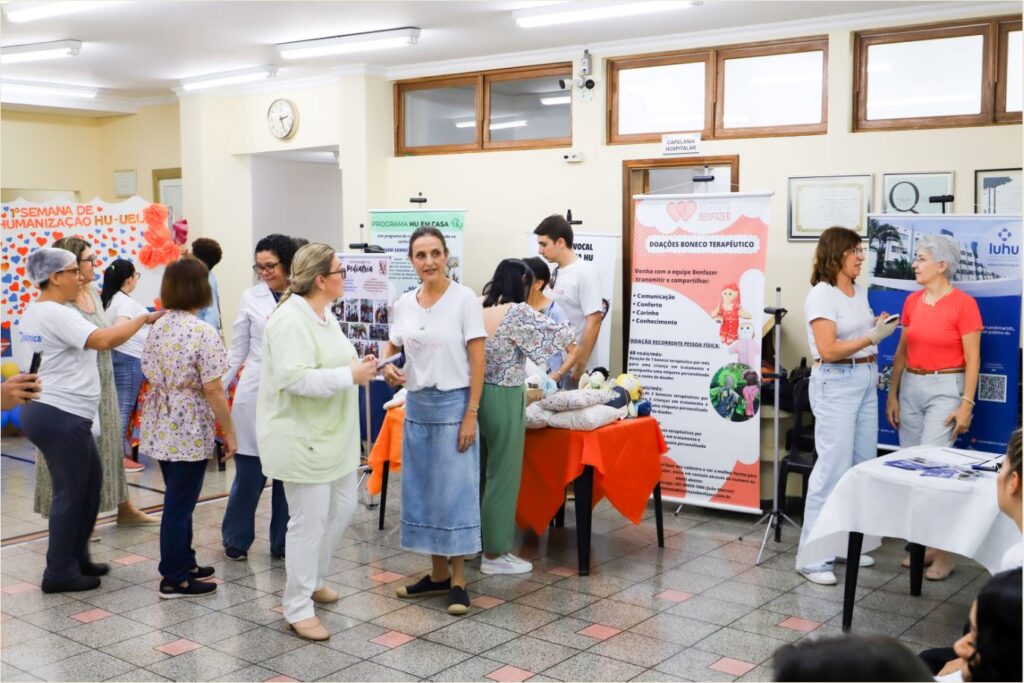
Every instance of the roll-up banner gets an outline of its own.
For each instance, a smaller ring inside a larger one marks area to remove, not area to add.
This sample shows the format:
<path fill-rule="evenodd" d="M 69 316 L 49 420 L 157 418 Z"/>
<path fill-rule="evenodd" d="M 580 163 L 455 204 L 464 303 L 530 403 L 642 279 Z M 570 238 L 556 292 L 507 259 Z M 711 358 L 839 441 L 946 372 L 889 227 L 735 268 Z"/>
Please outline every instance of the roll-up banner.
<path fill-rule="evenodd" d="M 1020 422 L 1019 386 L 1021 375 L 1021 306 L 1022 286 L 1021 263 L 1021 216 L 976 215 L 940 215 L 916 216 L 897 214 L 877 214 L 868 217 L 868 249 L 869 301 L 873 311 L 901 314 L 906 297 L 920 288 L 915 279 L 912 265 L 916 251 L 916 240 L 923 234 L 951 235 L 960 245 L 960 260 L 953 284 L 976 299 L 984 327 L 981 336 L 981 365 L 972 423 L 969 430 L 958 438 L 956 447 L 1002 454 L 1006 452 L 1009 435 Z M 886 418 L 885 409 L 894 356 L 900 336 L 899 331 L 882 342 L 879 351 L 879 447 L 898 448 L 898 436 Z"/>
<path fill-rule="evenodd" d="M 407 257 L 410 237 L 414 230 L 422 226 L 436 227 L 444 235 L 449 253 L 447 275 L 457 282 L 462 283 L 464 223 L 466 211 L 462 209 L 403 210 L 370 210 L 370 243 L 381 246 L 392 258 L 391 281 L 398 296 L 417 287 L 420 281 Z"/>
<path fill-rule="evenodd" d="M 620 236 L 600 233 L 582 233 L 574 232 L 574 242 L 573 249 L 579 258 L 593 265 L 600 277 L 602 298 L 608 303 L 607 313 L 603 319 L 599 335 L 587 365 L 588 370 L 599 367 L 611 370 L 610 359 L 610 348 L 612 312 L 618 298 L 615 293 L 615 274 L 619 256 Z M 529 256 L 538 256 L 537 236 L 531 232 L 526 235 L 527 244 L 525 254 Z M 548 262 L 549 267 L 554 270 L 555 264 Z"/>
<path fill-rule="evenodd" d="M 667 499 L 687 504 L 760 514 L 760 401 L 761 335 L 765 294 L 764 274 L 771 193 L 686 194 L 635 196 L 632 289 L 629 329 L 628 370 L 640 379 L 670 449 L 662 459 L 662 492 Z"/>

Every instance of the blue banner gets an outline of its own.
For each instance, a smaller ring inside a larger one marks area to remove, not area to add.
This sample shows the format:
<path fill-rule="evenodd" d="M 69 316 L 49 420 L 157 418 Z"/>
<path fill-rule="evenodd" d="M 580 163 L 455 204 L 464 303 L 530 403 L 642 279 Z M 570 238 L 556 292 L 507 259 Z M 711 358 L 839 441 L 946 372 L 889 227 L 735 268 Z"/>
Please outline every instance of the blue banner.
<path fill-rule="evenodd" d="M 902 313 L 904 300 L 921 286 L 915 282 L 912 265 L 917 237 L 924 233 L 950 235 L 960 243 L 961 252 L 959 268 L 953 281 L 955 286 L 975 298 L 979 307 L 984 327 L 981 337 L 981 366 L 973 420 L 970 429 L 957 440 L 956 447 L 1005 454 L 1009 434 L 1020 424 L 1021 332 L 1021 217 L 980 215 L 962 216 L 920 216 L 881 214 L 868 217 L 869 279 L 869 301 L 874 312 Z M 882 342 L 879 351 L 879 447 L 898 447 L 898 437 L 885 415 L 887 392 L 899 334 L 894 334 Z"/>

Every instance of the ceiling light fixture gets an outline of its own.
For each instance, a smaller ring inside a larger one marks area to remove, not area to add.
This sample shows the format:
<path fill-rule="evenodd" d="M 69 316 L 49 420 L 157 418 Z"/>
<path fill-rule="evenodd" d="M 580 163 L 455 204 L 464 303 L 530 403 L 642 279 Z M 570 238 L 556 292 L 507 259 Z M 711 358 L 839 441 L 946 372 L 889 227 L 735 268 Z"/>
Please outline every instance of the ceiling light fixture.
<path fill-rule="evenodd" d="M 472 128 L 476 126 L 476 120 L 472 120 L 470 121 L 464 121 L 456 122 L 455 125 L 456 128 L 464 129 L 465 128 Z"/>
<path fill-rule="evenodd" d="M 77 56 L 81 50 L 82 42 L 77 40 L 62 40 L 57 41 L 20 45 L 0 48 L 0 63 L 7 64 L 44 60 L 70 56 Z"/>
<path fill-rule="evenodd" d="M 512 128 L 524 127 L 528 125 L 528 120 L 514 120 L 512 121 L 508 121 L 492 123 L 488 126 L 490 130 L 498 130 Z M 476 121 L 461 121 L 455 123 L 455 128 L 472 128 L 476 126 Z"/>
<path fill-rule="evenodd" d="M 229 85 L 253 82 L 275 77 L 277 69 L 269 64 L 262 66 L 239 70 L 212 74 L 180 80 L 181 88 L 186 91 L 191 91 Z"/>
<path fill-rule="evenodd" d="M 96 88 L 72 85 L 4 79 L 0 81 L 0 94 L 7 95 L 21 94 L 42 95 L 91 99 L 96 97 L 100 91 Z"/>
<path fill-rule="evenodd" d="M 630 2 L 619 0 L 608 0 L 601 2 L 580 2 L 564 3 L 514 12 L 515 21 L 519 27 L 528 28 L 549 26 L 606 19 L 650 14 L 671 11 L 702 5 L 701 0 L 661 0 Z"/>
<path fill-rule="evenodd" d="M 541 97 L 540 100 L 541 104 L 547 106 L 558 105 L 571 104 L 572 98 L 570 95 L 564 95 L 558 96 Z"/>
<path fill-rule="evenodd" d="M 31 6 L 18 9 L 5 6 L 4 12 L 8 20 L 17 23 L 22 23 L 82 11 L 95 9 L 110 5 L 121 4 L 124 0 L 67 0 L 63 1 L 31 3 Z"/>
<path fill-rule="evenodd" d="M 276 44 L 279 53 L 283 59 L 298 59 L 388 49 L 417 44 L 421 29 L 414 27 L 405 27 L 397 29 L 377 31 Z"/>

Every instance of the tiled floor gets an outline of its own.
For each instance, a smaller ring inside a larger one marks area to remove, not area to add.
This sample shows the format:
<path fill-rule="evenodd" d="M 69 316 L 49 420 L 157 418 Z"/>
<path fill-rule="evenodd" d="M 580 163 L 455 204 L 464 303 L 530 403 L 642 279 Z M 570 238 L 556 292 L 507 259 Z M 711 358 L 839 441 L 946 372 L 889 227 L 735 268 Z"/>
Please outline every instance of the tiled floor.
<path fill-rule="evenodd" d="M 101 527 L 102 541 L 93 545 L 94 559 L 111 563 L 112 571 L 96 592 L 47 596 L 38 591 L 46 540 L 5 547 L 0 554 L 0 679 L 7 680 L 440 681 L 579 681 L 770 680 L 771 653 L 784 643 L 840 632 L 843 566 L 838 588 L 811 585 L 793 571 L 795 535 L 787 529 L 782 544 L 770 544 L 766 563 L 754 567 L 760 532 L 737 540 L 755 519 L 744 515 L 688 507 L 678 516 L 666 514 L 666 549 L 657 548 L 651 507 L 642 525 L 635 528 L 604 502 L 595 511 L 591 577 L 577 576 L 571 511 L 567 527 L 540 538 L 525 537 L 523 554 L 535 561 L 532 575 L 485 577 L 471 564 L 467 572 L 474 606 L 466 618 L 447 615 L 443 596 L 413 602 L 395 599 L 394 587 L 428 571 L 429 560 L 398 547 L 399 484 L 393 476 L 385 531 L 377 531 L 376 512 L 362 506 L 336 551 L 331 584 L 344 597 L 337 603 L 317 610 L 333 637 L 321 645 L 302 641 L 289 632 L 279 611 L 284 581 L 283 562 L 271 559 L 265 538 L 270 496 L 265 496 L 257 519 L 262 533 L 246 562 L 229 562 L 221 554 L 219 527 L 225 501 L 202 504 L 195 513 L 195 536 L 200 562 L 213 564 L 222 583 L 211 597 L 163 601 L 157 595 L 158 528 Z M 980 567 L 963 559 L 949 581 L 925 584 L 922 597 L 909 597 L 907 573 L 898 566 L 903 544 L 889 540 L 876 554 L 877 566 L 861 570 L 854 630 L 895 635 L 915 650 L 950 644 L 958 636 L 970 603 L 985 577 Z M 4 536 L 8 536 L 9 495 L 31 503 L 31 468 L 9 479 L 9 458 L 3 458 Z M 226 484 L 211 465 L 209 491 Z"/>

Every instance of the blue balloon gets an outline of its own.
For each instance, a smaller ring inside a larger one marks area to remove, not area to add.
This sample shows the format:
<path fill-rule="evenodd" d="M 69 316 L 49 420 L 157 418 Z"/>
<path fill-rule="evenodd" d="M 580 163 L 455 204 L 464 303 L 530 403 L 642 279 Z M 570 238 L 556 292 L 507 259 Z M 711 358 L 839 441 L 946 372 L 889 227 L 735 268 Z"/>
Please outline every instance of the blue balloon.
<path fill-rule="evenodd" d="M 8 411 L 8 424 L 13 428 L 20 431 L 21 430 L 20 417 L 20 413 L 21 407 L 20 405 Z"/>
<path fill-rule="evenodd" d="M 0 428 L 6 428 L 10 421 L 10 413 L 13 411 L 3 411 L 0 414 Z"/>

